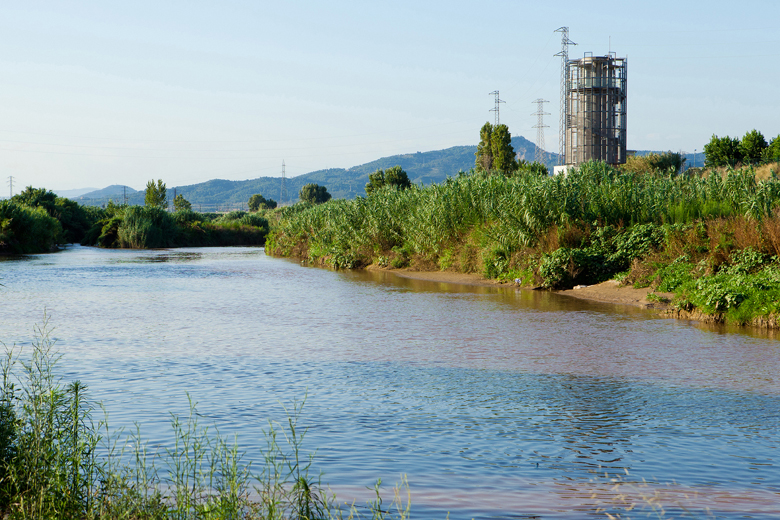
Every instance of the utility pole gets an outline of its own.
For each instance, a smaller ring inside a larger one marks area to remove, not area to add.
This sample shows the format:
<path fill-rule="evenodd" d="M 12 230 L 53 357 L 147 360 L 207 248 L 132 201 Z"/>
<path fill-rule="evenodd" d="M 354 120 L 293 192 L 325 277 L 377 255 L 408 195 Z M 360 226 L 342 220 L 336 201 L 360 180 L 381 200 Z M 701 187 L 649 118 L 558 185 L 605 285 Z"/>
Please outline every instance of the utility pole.
<path fill-rule="evenodd" d="M 561 51 L 553 56 L 561 56 L 562 60 L 561 65 L 561 75 L 560 110 L 559 133 L 559 153 L 558 164 L 563 166 L 565 159 L 565 148 L 566 132 L 568 112 L 568 94 L 569 88 L 568 65 L 568 46 L 577 44 L 569 39 L 569 27 L 561 27 L 553 32 L 562 32 Z"/>
<path fill-rule="evenodd" d="M 13 183 L 14 177 L 9 175 L 8 180 L 9 178 L 8 183 L 10 187 L 10 193 L 9 198 L 12 198 L 13 196 Z"/>
<path fill-rule="evenodd" d="M 127 186 L 123 186 L 123 205 L 126 206 L 127 206 L 127 195 L 126 190 Z"/>
<path fill-rule="evenodd" d="M 499 111 L 499 107 L 500 103 L 505 103 L 504 101 L 500 100 L 499 95 L 499 91 L 497 90 L 488 94 L 495 96 L 495 107 L 489 111 L 495 112 L 495 126 L 498 126 L 500 124 Z"/>
<path fill-rule="evenodd" d="M 537 103 L 537 111 L 531 115 L 537 115 L 537 123 L 533 128 L 537 128 L 537 137 L 535 155 L 535 161 L 542 164 L 546 163 L 544 128 L 548 128 L 548 126 L 544 124 L 544 115 L 551 115 L 543 111 L 543 104 L 550 102 L 539 98 L 532 103 Z"/>

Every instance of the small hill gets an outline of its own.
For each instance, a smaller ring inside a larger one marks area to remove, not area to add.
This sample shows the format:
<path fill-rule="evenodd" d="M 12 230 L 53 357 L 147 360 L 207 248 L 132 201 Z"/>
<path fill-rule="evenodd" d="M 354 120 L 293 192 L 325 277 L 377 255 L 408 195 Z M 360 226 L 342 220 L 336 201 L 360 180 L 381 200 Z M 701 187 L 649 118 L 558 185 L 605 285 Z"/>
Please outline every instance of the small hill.
<path fill-rule="evenodd" d="M 245 205 L 251 195 L 258 193 L 283 203 L 289 203 L 297 200 L 299 191 L 305 184 L 314 183 L 325 186 L 334 198 L 352 198 L 365 194 L 364 188 L 370 174 L 379 169 L 384 169 L 399 165 L 405 170 L 413 183 L 425 185 L 442 182 L 449 176 L 455 176 L 460 171 L 469 171 L 474 165 L 477 146 L 457 146 L 441 150 L 405 154 L 386 157 L 347 169 L 339 168 L 320 170 L 285 179 L 286 195 L 281 195 L 281 179 L 277 177 L 264 177 L 242 181 L 216 179 L 192 185 L 168 187 L 169 200 L 173 198 L 174 193 L 183 195 L 193 206 L 195 210 L 212 210 Z M 85 195 L 78 201 L 84 204 L 98 205 L 106 204 L 110 198 L 116 201 L 122 200 L 122 186 L 112 186 Z M 519 157 L 531 161 L 534 157 L 536 146 L 520 135 L 512 138 L 512 144 Z M 145 192 L 127 189 L 129 204 L 143 204 Z M 547 165 L 551 168 L 557 161 L 557 154 L 548 153 Z"/>
<path fill-rule="evenodd" d="M 124 197 L 125 193 L 128 197 L 135 193 L 142 193 L 128 186 L 120 185 L 112 185 L 102 189 L 89 192 L 82 195 L 78 198 L 85 199 L 112 199 L 116 201 Z"/>
<path fill-rule="evenodd" d="M 91 192 L 97 191 L 99 189 L 90 187 L 91 188 L 86 188 L 66 190 L 53 190 L 57 196 L 66 198 L 75 199 Z"/>

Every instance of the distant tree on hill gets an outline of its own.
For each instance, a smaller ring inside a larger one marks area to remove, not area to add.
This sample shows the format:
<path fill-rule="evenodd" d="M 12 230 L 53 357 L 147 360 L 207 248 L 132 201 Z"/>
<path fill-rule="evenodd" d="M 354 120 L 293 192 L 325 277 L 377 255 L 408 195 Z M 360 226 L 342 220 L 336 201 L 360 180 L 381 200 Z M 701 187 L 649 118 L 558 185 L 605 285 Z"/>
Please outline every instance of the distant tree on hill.
<path fill-rule="evenodd" d="M 761 162 L 764 157 L 764 151 L 767 149 L 768 145 L 762 133 L 754 129 L 744 135 L 739 146 L 743 162 L 750 164 L 756 164 Z"/>
<path fill-rule="evenodd" d="M 161 179 L 158 179 L 156 185 L 153 179 L 147 183 L 145 194 L 145 205 L 155 207 L 166 208 L 168 203 L 166 186 Z"/>
<path fill-rule="evenodd" d="M 740 149 L 740 142 L 738 138 L 733 138 L 726 136 L 721 138 L 713 135 L 709 143 L 705 144 L 704 148 L 705 158 L 705 165 L 714 167 L 719 166 L 734 166 L 742 160 L 742 153 Z"/>
<path fill-rule="evenodd" d="M 250 211 L 255 212 L 261 209 L 273 209 L 277 207 L 277 202 L 272 199 L 268 199 L 264 198 L 261 194 L 254 194 L 249 198 L 248 205 Z"/>
<path fill-rule="evenodd" d="M 326 202 L 331 199 L 331 195 L 327 191 L 326 187 L 313 183 L 309 183 L 302 187 L 299 193 L 300 201 L 309 202 L 313 204 L 318 204 Z"/>
<path fill-rule="evenodd" d="M 174 208 L 176 211 L 191 210 L 192 206 L 190 202 L 185 199 L 182 194 L 177 194 L 173 201 Z"/>
<path fill-rule="evenodd" d="M 394 186 L 400 189 L 405 189 L 411 187 L 411 183 L 406 172 L 398 165 L 386 170 L 379 169 L 375 172 L 369 175 L 369 183 L 366 183 L 365 190 L 368 195 L 385 186 Z"/>

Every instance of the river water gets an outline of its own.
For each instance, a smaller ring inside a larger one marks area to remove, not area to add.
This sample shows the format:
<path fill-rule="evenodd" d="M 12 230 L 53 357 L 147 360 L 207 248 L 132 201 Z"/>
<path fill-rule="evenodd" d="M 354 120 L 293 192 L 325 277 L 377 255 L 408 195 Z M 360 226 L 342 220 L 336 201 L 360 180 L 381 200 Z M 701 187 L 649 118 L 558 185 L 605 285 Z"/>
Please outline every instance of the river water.
<path fill-rule="evenodd" d="M 667 510 L 710 511 L 717 518 L 776 518 L 780 513 L 780 342 L 769 334 L 715 328 L 655 317 L 650 311 L 581 301 L 554 294 L 495 287 L 462 286 L 405 279 L 388 273 L 329 271 L 266 256 L 261 248 L 206 248 L 150 251 L 104 250 L 72 246 L 58 253 L 0 260 L 0 342 L 29 346 L 34 326 L 47 314 L 62 358 L 59 367 L 64 380 L 80 379 L 105 406 L 114 429 L 138 424 L 152 446 L 165 447 L 170 440 L 170 413 L 187 414 L 189 393 L 205 422 L 216 424 L 222 434 L 236 434 L 249 459 L 259 459 L 267 420 L 284 420 L 283 406 L 306 396 L 301 422 L 309 428 L 305 444 L 316 451 L 314 467 L 342 498 L 362 497 L 378 477 L 388 484 L 408 475 L 414 518 L 577 518 L 602 516 L 595 510 L 621 492 L 633 497 L 658 493 Z M 605 475 L 623 474 L 621 491 L 614 491 Z"/>

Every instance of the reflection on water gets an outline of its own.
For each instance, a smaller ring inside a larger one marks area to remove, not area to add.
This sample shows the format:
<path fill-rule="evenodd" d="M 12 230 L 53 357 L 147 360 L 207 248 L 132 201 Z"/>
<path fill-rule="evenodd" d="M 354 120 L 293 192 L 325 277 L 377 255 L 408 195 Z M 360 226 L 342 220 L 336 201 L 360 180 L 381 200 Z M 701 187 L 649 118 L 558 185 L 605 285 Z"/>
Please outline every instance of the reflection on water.
<path fill-rule="evenodd" d="M 256 248 L 193 249 L 170 251 L 106 251 L 76 247 L 69 251 L 1 264 L 0 338 L 7 343 L 29 343 L 31 329 L 46 307 L 54 322 L 66 379 L 80 378 L 107 405 L 114 426 L 129 426 L 138 420 L 151 443 L 164 447 L 169 437 L 169 412 L 186 413 L 188 391 L 206 419 L 215 421 L 223 433 L 237 433 L 250 458 L 258 458 L 266 419 L 282 419 L 282 404 L 308 394 L 303 421 L 310 426 L 307 442 L 318 449 L 316 462 L 334 488 L 349 497 L 379 477 L 389 483 L 408 473 L 417 515 L 428 518 L 499 518 L 526 513 L 546 518 L 577 518 L 596 509 L 594 473 L 631 473 L 628 478 L 678 482 L 668 498 L 675 503 L 683 493 L 707 492 L 694 506 L 710 505 L 724 517 L 774 518 L 772 499 L 780 490 L 776 445 L 780 413 L 780 349 L 773 337 L 756 333 L 731 333 L 658 318 L 646 310 L 589 303 L 548 293 L 424 282 L 376 272 L 338 272 L 302 267 L 296 262 L 269 258 Z"/>

